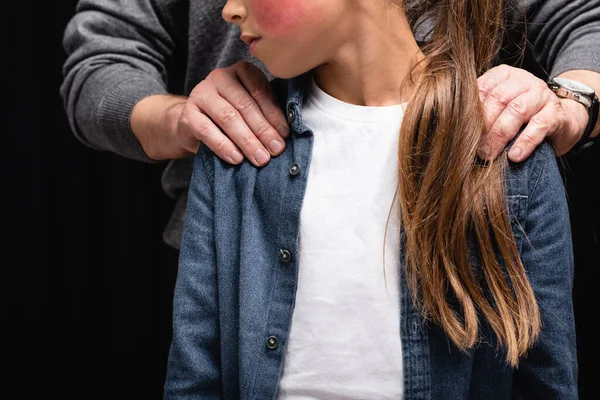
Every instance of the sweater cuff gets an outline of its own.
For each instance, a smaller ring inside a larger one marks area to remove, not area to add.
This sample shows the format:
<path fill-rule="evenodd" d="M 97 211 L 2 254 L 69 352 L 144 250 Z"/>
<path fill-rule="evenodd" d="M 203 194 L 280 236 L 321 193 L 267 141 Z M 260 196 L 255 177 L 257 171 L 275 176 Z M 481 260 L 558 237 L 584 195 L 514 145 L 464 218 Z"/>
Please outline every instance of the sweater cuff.
<path fill-rule="evenodd" d="M 115 71 L 113 67 L 103 68 L 90 76 L 87 80 L 80 98 L 88 100 L 79 104 L 84 110 L 79 110 L 78 114 L 86 117 L 77 120 L 78 122 L 87 133 L 86 138 L 93 147 L 109 151 L 130 159 L 146 162 L 155 162 L 146 155 L 131 128 L 130 121 L 132 111 L 137 102 L 146 97 L 157 94 L 168 94 L 163 84 L 150 75 L 140 75 L 140 71 L 122 70 Z"/>

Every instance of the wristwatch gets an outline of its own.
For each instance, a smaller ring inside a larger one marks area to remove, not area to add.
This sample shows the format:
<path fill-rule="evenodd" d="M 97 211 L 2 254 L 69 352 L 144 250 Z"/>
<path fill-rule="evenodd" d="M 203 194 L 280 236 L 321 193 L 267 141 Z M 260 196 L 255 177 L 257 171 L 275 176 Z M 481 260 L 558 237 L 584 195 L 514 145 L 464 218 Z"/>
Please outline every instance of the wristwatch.
<path fill-rule="evenodd" d="M 585 106 L 588 110 L 589 120 L 582 137 L 575 145 L 572 149 L 576 152 L 580 151 L 592 145 L 593 141 L 590 136 L 598 121 L 600 112 L 600 103 L 598 97 L 593 89 L 587 85 L 571 79 L 556 77 L 548 81 L 548 86 L 558 97 L 571 99 L 577 101 Z"/>

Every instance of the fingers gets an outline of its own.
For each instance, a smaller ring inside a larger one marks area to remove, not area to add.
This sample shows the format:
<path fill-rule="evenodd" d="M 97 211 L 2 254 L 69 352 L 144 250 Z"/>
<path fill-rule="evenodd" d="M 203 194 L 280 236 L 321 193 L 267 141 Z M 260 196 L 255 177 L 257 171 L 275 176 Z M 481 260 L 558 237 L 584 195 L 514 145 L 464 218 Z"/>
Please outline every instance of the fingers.
<path fill-rule="evenodd" d="M 534 115 L 529 121 L 526 127 L 516 140 L 508 154 L 509 159 L 515 162 L 520 162 L 526 159 L 545 138 L 558 130 L 561 126 L 561 119 L 557 118 L 557 115 L 560 111 L 560 104 L 557 105 L 557 102 L 547 102 L 541 110 Z"/>
<path fill-rule="evenodd" d="M 496 157 L 516 135 L 522 127 L 550 101 L 550 95 L 553 95 L 549 89 L 535 86 L 524 92 L 521 91 L 527 87 L 520 87 L 507 82 L 501 85 L 490 93 L 484 104 L 484 112 L 486 115 L 486 122 L 488 129 L 486 140 L 486 144 L 482 150 L 483 152 L 487 152 L 488 157 Z M 513 145 L 513 153 L 516 151 Z"/>
<path fill-rule="evenodd" d="M 256 166 L 262 166 L 269 162 L 270 158 L 269 152 L 265 148 L 250 128 L 238 110 L 227 100 L 222 97 L 216 92 L 216 88 L 200 88 L 198 96 L 193 97 L 196 101 L 201 112 L 205 113 L 213 123 L 220 128 L 219 132 L 222 137 L 215 137 L 214 129 L 207 130 L 202 131 L 198 126 L 199 139 L 204 143 L 220 157 L 224 159 L 231 156 L 230 147 L 227 143 L 227 141 L 233 142 L 238 149 Z M 264 129 L 258 135 L 264 135 Z M 235 163 L 243 162 L 243 157 L 242 159 Z M 222 147 L 216 148 L 217 144 Z M 204 141 L 209 139 L 209 143 Z"/>
<path fill-rule="evenodd" d="M 496 157 L 526 124 L 546 107 L 550 109 L 557 99 L 545 82 L 529 72 L 521 69 L 504 65 L 500 65 L 489 70 L 478 79 L 479 94 L 482 101 L 487 133 L 478 152 L 479 157 L 490 159 Z M 533 150 L 546 136 L 550 135 L 560 122 L 560 118 L 556 116 L 547 120 L 546 112 L 534 120 L 538 122 L 528 129 L 512 147 L 508 157 L 515 161 L 521 161 L 531 154 Z"/>
<path fill-rule="evenodd" d="M 287 122 L 273 93 L 265 74 L 257 67 L 247 62 L 240 62 L 231 67 L 214 70 L 206 79 L 196 86 L 188 99 L 202 116 L 189 117 L 187 121 L 200 124 L 196 129 L 189 127 L 191 132 L 221 158 L 236 164 L 243 161 L 242 152 L 255 166 L 263 166 L 268 163 L 271 157 L 281 154 L 285 147 L 284 138 L 290 134 Z M 206 122 L 207 118 L 211 123 Z"/>
<path fill-rule="evenodd" d="M 209 117 L 202 113 L 200 109 L 191 102 L 189 102 L 185 105 L 178 123 L 178 131 L 184 133 L 185 141 L 184 145 L 189 151 L 193 152 L 197 151 L 199 141 L 203 143 L 222 159 L 232 164 L 237 164 L 243 161 L 244 157 L 236 146 L 215 124 Z"/>
<path fill-rule="evenodd" d="M 225 81 L 221 84 L 216 86 L 218 94 L 228 103 L 235 108 L 241 118 L 234 120 L 232 124 L 218 124 L 255 165 L 263 165 L 267 163 L 271 156 L 279 155 L 285 148 L 285 143 L 282 137 L 288 137 L 287 123 L 265 76 L 257 67 L 241 66 L 236 69 L 236 80 Z M 207 111 L 210 116 L 211 106 L 207 105 Z M 283 134 L 279 133 L 274 126 L 280 129 Z"/>
<path fill-rule="evenodd" d="M 486 129 L 488 133 L 484 139 L 478 151 L 478 155 L 485 159 L 491 159 L 495 158 L 518 131 L 518 127 L 514 132 L 507 131 L 503 124 L 510 123 L 510 125 L 516 125 L 515 121 L 506 121 L 506 117 L 496 125 L 497 120 L 509 104 L 517 97 L 528 89 L 523 87 L 521 83 L 523 77 L 516 79 L 517 69 L 506 65 L 501 65 L 492 68 L 477 79 L 480 99 L 482 103 Z M 526 112 L 518 107 L 522 104 L 518 102 L 513 111 L 522 113 Z"/>
<path fill-rule="evenodd" d="M 512 67 L 507 67 L 510 74 L 506 75 L 506 68 L 502 68 L 483 78 L 479 93 L 483 100 L 483 104 L 487 133 L 484 143 L 478 151 L 479 157 L 491 159 L 497 156 L 525 125 L 523 131 L 515 141 L 508 154 L 509 159 L 515 162 L 521 162 L 531 155 L 538 145 L 548 138 L 554 147 L 556 155 L 562 155 L 572 147 L 583 130 L 582 123 L 585 119 L 584 107 L 578 103 L 570 100 L 561 101 L 548 87 L 546 83 L 528 72 Z"/>
<path fill-rule="evenodd" d="M 479 91 L 480 100 L 483 102 L 492 90 L 502 83 L 510 79 L 510 75 L 512 71 L 511 68 L 506 65 L 500 65 L 492 68 L 487 71 L 477 79 Z"/>
<path fill-rule="evenodd" d="M 262 113 L 258 113 L 257 116 L 266 118 L 269 124 L 276 129 L 281 137 L 286 138 L 289 136 L 289 127 L 285 116 L 279 104 L 268 80 L 263 72 L 256 66 L 248 62 L 242 62 L 237 64 L 238 68 L 236 70 L 238 77 L 247 91 L 256 102 Z M 246 120 L 246 115 L 243 112 L 242 114 Z"/>

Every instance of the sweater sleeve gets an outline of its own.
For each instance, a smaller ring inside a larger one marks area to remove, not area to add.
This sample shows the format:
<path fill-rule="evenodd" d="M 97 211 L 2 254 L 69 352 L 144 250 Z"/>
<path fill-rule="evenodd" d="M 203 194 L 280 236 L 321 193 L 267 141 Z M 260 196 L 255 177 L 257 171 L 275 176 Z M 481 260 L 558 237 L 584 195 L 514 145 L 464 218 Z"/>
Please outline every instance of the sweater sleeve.
<path fill-rule="evenodd" d="M 533 53 L 548 77 L 554 77 L 569 70 L 583 69 L 600 72 L 600 0 L 520 0 L 521 5 L 524 9 L 527 17 L 527 38 L 533 48 Z"/>
<path fill-rule="evenodd" d="M 168 92 L 172 71 L 178 71 L 177 63 L 185 49 L 187 26 L 187 2 L 183 0 L 80 0 L 74 15 L 67 25 L 63 37 L 63 44 L 67 57 L 63 67 L 63 80 L 60 90 L 71 129 L 80 141 L 91 148 L 109 151 L 131 159 L 150 162 L 130 128 L 130 114 L 135 104 L 144 97 L 155 94 L 164 94 Z"/>

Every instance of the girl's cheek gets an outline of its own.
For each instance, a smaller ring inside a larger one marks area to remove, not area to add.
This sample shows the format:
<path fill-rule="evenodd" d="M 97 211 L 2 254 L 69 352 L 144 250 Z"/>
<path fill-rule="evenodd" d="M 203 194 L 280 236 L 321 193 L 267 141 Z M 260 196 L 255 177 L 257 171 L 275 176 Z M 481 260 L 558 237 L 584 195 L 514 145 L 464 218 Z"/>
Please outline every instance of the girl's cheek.
<path fill-rule="evenodd" d="M 256 22 L 259 28 L 266 34 L 274 36 L 285 36 L 296 32 L 296 30 L 311 12 L 311 6 L 306 4 L 311 1 L 303 0 L 251 0 L 251 5 Z"/>

